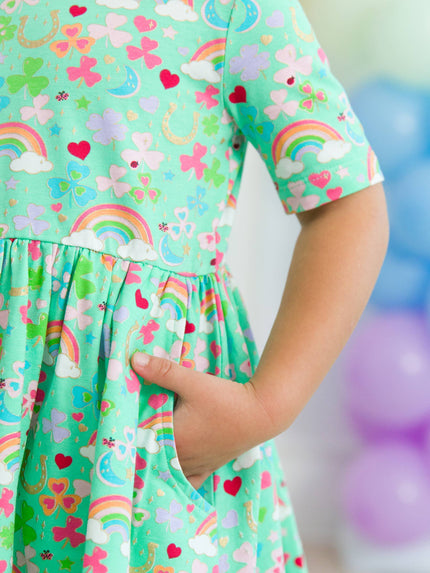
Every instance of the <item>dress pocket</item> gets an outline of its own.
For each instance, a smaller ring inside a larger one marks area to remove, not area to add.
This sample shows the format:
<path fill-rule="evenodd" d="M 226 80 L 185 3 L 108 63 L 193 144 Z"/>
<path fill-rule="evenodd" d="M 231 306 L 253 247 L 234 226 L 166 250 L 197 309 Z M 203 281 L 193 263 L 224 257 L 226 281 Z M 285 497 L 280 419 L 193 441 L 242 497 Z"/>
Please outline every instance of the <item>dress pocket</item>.
<path fill-rule="evenodd" d="M 217 511 L 214 504 L 213 473 L 209 476 L 197 491 L 185 475 L 180 465 L 177 451 L 174 426 L 174 414 L 173 410 L 174 404 L 174 392 L 167 390 L 168 399 L 164 405 L 163 416 L 163 428 L 165 437 L 163 449 L 168 470 L 170 474 L 172 486 L 187 498 L 188 504 L 194 505 L 207 514 Z"/>

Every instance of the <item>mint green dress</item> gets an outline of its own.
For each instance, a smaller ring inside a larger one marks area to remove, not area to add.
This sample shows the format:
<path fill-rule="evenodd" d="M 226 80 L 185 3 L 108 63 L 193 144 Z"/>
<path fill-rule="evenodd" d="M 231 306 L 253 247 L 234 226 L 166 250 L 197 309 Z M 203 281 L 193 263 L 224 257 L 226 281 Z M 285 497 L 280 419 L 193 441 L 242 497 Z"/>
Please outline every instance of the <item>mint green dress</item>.
<path fill-rule="evenodd" d="M 3 0 L 0 5 L 0 356 L 0 573 L 48 573 L 59 570 L 74 573 L 308 573 L 285 475 L 272 439 L 218 468 L 197 491 L 182 473 L 175 445 L 173 392 L 146 382 L 131 369 L 130 356 L 137 349 L 175 361 L 182 366 L 243 383 L 255 372 L 259 358 L 244 303 L 225 260 L 248 142 L 254 146 L 266 163 L 285 214 L 299 213 L 335 201 L 383 180 L 378 161 L 297 0 L 92 0 L 74 5 L 70 0 Z"/>

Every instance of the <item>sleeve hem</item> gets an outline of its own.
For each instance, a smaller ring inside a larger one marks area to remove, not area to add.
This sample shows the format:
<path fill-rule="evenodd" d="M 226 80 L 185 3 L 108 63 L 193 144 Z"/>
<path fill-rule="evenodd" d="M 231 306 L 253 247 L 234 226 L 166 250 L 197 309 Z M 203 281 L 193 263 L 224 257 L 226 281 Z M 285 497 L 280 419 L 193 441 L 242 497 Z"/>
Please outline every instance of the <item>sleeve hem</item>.
<path fill-rule="evenodd" d="M 363 182 L 359 182 L 356 177 L 349 180 L 347 185 L 343 187 L 340 195 L 336 195 L 336 186 L 331 186 L 328 184 L 322 189 L 312 185 L 309 181 L 307 177 L 299 178 L 294 181 L 289 181 L 282 184 L 279 179 L 276 180 L 278 194 L 282 203 L 284 210 L 287 215 L 291 215 L 312 210 L 321 206 L 338 200 L 386 180 L 381 170 L 377 170 L 370 182 L 368 178 Z M 287 186 L 297 182 L 305 182 L 305 189 L 298 198 Z M 361 160 L 342 165 L 346 167 L 352 167 L 363 162 Z M 336 167 L 326 170 L 334 174 Z M 333 192 L 327 195 L 327 191 Z"/>

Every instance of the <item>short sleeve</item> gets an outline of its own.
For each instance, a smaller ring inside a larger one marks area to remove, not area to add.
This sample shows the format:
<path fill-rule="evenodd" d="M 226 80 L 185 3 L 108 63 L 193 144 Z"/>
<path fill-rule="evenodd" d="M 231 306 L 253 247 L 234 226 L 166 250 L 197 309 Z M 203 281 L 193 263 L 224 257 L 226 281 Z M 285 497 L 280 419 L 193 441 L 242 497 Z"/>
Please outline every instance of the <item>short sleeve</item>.
<path fill-rule="evenodd" d="M 331 71 L 327 56 L 320 45 L 300 3 L 296 0 L 234 0 L 226 39 L 223 84 L 224 106 L 246 139 L 251 142 L 264 161 L 274 182 L 285 212 L 291 214 L 309 210 L 353 193 L 384 180 L 377 156 L 370 145 L 359 119 L 352 108 L 344 88 Z"/>

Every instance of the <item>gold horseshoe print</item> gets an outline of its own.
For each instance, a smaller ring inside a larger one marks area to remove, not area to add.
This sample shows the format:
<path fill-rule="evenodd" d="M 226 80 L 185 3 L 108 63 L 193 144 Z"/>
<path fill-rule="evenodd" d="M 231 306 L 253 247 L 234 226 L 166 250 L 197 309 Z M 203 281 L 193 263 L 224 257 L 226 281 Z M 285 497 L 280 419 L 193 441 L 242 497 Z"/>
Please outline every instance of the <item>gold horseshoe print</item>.
<path fill-rule="evenodd" d="M 136 321 L 133 326 L 129 329 L 126 339 L 125 356 L 126 362 L 126 366 L 128 367 L 130 362 L 129 353 L 129 346 L 130 338 L 131 334 L 137 330 L 139 330 L 139 325 L 137 321 Z"/>
<path fill-rule="evenodd" d="M 305 33 L 299 28 L 296 17 L 296 11 L 294 7 L 290 7 L 291 12 L 292 16 L 292 20 L 294 29 L 298 37 L 307 42 L 311 42 L 314 41 L 314 36 L 313 32 L 309 33 Z"/>
<path fill-rule="evenodd" d="M 153 542 L 148 542 L 148 557 L 146 562 L 142 566 L 134 567 L 129 567 L 128 573 L 146 573 L 152 569 L 154 563 L 155 557 L 155 549 L 159 545 Z"/>
<path fill-rule="evenodd" d="M 177 108 L 177 104 L 173 103 L 170 103 L 168 111 L 164 115 L 162 123 L 162 129 L 164 134 L 168 140 L 177 145 L 184 145 L 188 143 L 193 140 L 196 135 L 198 127 L 198 123 L 199 113 L 195 111 L 193 113 L 193 127 L 191 131 L 187 136 L 181 137 L 176 135 L 172 133 L 168 125 L 170 118 Z"/>
<path fill-rule="evenodd" d="M 246 513 L 247 523 L 249 527 L 252 531 L 257 532 L 257 525 L 253 517 L 252 512 L 252 500 L 248 500 L 243 504 L 246 508 Z"/>
<path fill-rule="evenodd" d="M 25 15 L 20 18 L 20 23 L 17 38 L 19 42 L 23 47 L 28 48 L 34 48 L 42 46 L 50 41 L 57 34 L 59 27 L 59 20 L 58 16 L 59 10 L 52 10 L 50 13 L 52 21 L 52 29 L 47 35 L 42 38 L 38 40 L 28 40 L 24 34 L 24 30 L 26 23 L 28 19 L 28 15 Z"/>
<path fill-rule="evenodd" d="M 30 449 L 26 449 L 23 457 L 22 468 L 20 475 L 20 479 L 23 486 L 26 491 L 31 494 L 35 494 L 40 492 L 44 486 L 46 482 L 47 477 L 46 468 L 46 462 L 47 456 L 43 455 L 40 455 L 41 472 L 41 476 L 39 482 L 34 485 L 30 485 L 24 478 L 24 474 L 30 452 Z"/>

